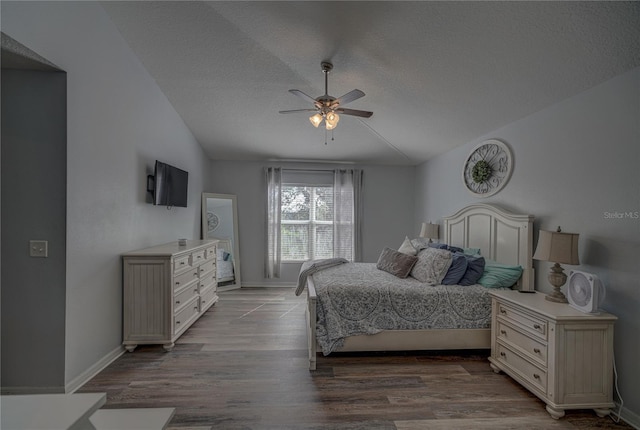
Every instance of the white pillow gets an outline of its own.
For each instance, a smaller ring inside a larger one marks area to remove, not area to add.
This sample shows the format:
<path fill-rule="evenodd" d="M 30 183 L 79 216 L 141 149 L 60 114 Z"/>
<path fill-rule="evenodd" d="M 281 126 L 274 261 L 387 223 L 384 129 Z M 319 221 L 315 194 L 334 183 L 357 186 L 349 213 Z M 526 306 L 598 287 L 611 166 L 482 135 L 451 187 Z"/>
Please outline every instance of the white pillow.
<path fill-rule="evenodd" d="M 416 255 L 418 251 L 413 245 L 408 237 L 406 235 L 405 239 L 400 247 L 399 246 L 398 252 L 400 252 L 404 254 L 415 256 Z"/>

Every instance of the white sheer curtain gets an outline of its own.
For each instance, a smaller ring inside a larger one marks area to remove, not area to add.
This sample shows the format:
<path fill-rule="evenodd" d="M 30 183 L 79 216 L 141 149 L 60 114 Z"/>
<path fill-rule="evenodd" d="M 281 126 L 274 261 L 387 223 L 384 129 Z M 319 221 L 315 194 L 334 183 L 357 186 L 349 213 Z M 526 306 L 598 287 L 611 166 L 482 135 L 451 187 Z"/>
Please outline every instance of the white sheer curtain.
<path fill-rule="evenodd" d="M 267 167 L 265 171 L 267 190 L 266 242 L 265 263 L 265 278 L 280 278 L 281 253 L 281 241 L 280 237 L 281 233 L 281 208 L 282 168 Z"/>
<path fill-rule="evenodd" d="M 333 225 L 334 231 L 333 235 L 334 247 L 333 256 L 345 258 L 351 261 L 361 261 L 361 229 L 362 207 L 362 182 L 363 172 L 359 169 L 338 169 L 334 171 L 334 214 Z"/>

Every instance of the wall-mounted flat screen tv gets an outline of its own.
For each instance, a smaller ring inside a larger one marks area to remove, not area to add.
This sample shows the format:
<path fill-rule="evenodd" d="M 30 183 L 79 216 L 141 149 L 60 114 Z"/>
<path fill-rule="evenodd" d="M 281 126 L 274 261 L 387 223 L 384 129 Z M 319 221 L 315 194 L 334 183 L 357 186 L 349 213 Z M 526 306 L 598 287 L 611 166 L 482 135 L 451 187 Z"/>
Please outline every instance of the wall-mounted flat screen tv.
<path fill-rule="evenodd" d="M 147 189 L 153 196 L 153 204 L 171 207 L 173 206 L 182 207 L 187 207 L 188 187 L 188 172 L 156 160 L 154 176 L 149 175 Z M 152 178 L 153 185 L 152 190 L 149 184 Z"/>

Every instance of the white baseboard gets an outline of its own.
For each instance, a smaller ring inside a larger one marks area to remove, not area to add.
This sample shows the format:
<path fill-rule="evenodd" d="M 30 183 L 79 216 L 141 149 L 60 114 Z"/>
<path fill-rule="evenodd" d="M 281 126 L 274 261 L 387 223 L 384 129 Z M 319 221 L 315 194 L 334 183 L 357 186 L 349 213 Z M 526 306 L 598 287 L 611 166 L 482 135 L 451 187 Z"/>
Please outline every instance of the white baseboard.
<path fill-rule="evenodd" d="M 15 395 L 38 394 L 59 394 L 64 393 L 64 389 L 61 385 L 57 387 L 2 387 L 0 390 L 0 395 Z"/>
<path fill-rule="evenodd" d="M 270 283 L 254 283 L 242 281 L 242 287 L 245 288 L 289 288 L 296 287 L 298 283 L 292 282 Z"/>
<path fill-rule="evenodd" d="M 620 413 L 620 417 L 623 421 L 631 426 L 637 430 L 640 430 L 640 415 L 637 414 L 623 407 Z M 615 417 L 620 409 L 620 405 L 616 402 L 616 407 L 612 414 Z"/>
<path fill-rule="evenodd" d="M 80 388 L 92 378 L 95 376 L 123 354 L 125 350 L 123 346 L 119 346 L 113 350 L 89 368 L 72 380 L 65 384 L 65 393 L 73 393 Z"/>

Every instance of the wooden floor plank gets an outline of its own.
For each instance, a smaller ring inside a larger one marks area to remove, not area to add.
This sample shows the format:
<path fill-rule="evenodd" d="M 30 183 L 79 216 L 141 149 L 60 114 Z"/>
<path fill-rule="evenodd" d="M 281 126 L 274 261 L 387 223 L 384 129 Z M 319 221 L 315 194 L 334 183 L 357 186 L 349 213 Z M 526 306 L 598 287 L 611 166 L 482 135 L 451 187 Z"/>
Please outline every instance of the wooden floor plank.
<path fill-rule="evenodd" d="M 107 408 L 174 407 L 175 411 L 169 430 L 328 430 L 505 429 L 632 429 L 607 418 L 599 418 L 591 411 L 571 411 L 561 420 L 553 420 L 546 412 L 542 402 L 506 375 L 493 373 L 489 367 L 487 351 L 458 353 L 447 352 L 349 353 L 317 357 L 317 371 L 308 371 L 305 323 L 305 299 L 294 295 L 294 288 L 246 288 L 241 290 L 221 292 L 219 301 L 180 338 L 171 352 L 165 352 L 160 345 L 139 346 L 134 352 L 121 356 L 78 391 L 107 393 Z"/>

